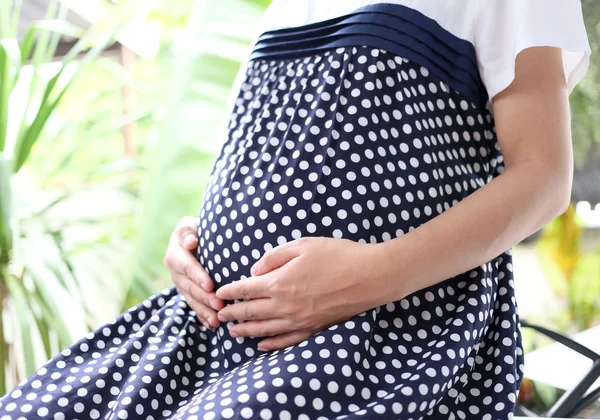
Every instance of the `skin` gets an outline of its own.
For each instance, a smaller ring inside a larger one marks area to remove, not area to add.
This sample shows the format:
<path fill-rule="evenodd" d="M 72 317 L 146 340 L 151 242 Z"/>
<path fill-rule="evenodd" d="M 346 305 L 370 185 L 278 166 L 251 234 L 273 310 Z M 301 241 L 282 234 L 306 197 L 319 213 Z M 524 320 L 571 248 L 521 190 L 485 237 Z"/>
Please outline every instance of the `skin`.
<path fill-rule="evenodd" d="M 217 311 L 225 307 L 222 299 L 216 297 L 214 290 L 214 282 L 196 259 L 192 252 L 198 245 L 196 232 L 197 226 L 197 219 L 188 215 L 180 220 L 170 238 L 169 245 L 164 259 L 164 263 L 168 269 L 178 292 L 182 295 L 190 307 L 195 311 L 198 318 L 207 328 L 218 326 Z"/>
<path fill-rule="evenodd" d="M 168 265 L 174 282 L 205 325 L 218 326 L 219 322 L 240 321 L 229 329 L 231 336 L 265 337 L 257 348 L 266 351 L 280 349 L 302 342 L 317 332 L 372 308 L 392 302 L 486 263 L 541 228 L 566 210 L 570 201 L 573 170 L 573 159 L 568 96 L 560 49 L 551 47 L 536 47 L 522 51 L 517 58 L 515 81 L 492 100 L 498 140 L 505 160 L 505 172 L 440 215 L 406 234 L 387 242 L 363 244 L 344 239 L 305 237 L 276 247 L 265 253 L 251 269 L 252 277 L 223 286 L 215 293 L 210 279 L 199 264 L 180 255 L 196 247 L 195 239 L 186 235 L 195 232 L 195 221 L 175 231 L 167 256 L 171 253 Z M 223 299 L 243 301 L 223 307 Z"/>

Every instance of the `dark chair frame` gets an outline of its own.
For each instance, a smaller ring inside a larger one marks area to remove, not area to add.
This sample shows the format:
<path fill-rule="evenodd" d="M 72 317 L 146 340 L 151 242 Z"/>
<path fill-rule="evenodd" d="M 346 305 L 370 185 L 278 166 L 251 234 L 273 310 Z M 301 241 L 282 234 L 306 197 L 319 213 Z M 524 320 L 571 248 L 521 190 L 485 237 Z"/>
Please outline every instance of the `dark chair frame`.
<path fill-rule="evenodd" d="M 551 418 L 572 418 L 600 398 L 600 386 L 588 393 L 591 387 L 600 377 L 600 355 L 570 338 L 564 335 L 536 325 L 521 321 L 521 326 L 525 328 L 530 328 L 546 336 L 588 358 L 592 361 L 592 366 L 575 387 L 567 391 L 550 409 L 544 416 Z M 515 414 L 526 417 L 538 417 L 537 415 L 524 407 L 518 405 Z"/>

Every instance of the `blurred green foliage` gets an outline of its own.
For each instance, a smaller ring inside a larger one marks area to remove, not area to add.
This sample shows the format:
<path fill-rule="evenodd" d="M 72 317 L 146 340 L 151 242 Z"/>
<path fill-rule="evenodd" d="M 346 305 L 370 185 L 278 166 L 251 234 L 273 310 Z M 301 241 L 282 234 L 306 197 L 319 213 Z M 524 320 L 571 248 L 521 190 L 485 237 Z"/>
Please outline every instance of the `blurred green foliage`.
<path fill-rule="evenodd" d="M 17 33 L 22 3 L 0 2 L 0 147 L 0 395 L 33 373 L 38 365 L 85 333 L 92 324 L 92 313 L 84 296 L 84 276 L 79 275 L 71 258 L 73 247 L 63 234 L 79 220 L 73 211 L 54 219 L 54 211 L 74 196 L 70 190 L 30 194 L 35 188 L 29 179 L 35 171 L 28 171 L 37 146 L 49 132 L 62 100 L 84 68 L 109 46 L 126 23 L 145 16 L 153 2 L 130 2 L 126 6 L 113 8 L 111 16 L 94 24 L 84 32 L 64 21 L 67 9 L 57 1 L 50 1 L 45 19 L 33 22 L 21 39 Z M 75 36 L 76 41 L 60 62 L 50 63 L 56 54 L 61 35 Z M 84 224 L 90 228 L 94 221 L 88 219 Z"/>
<path fill-rule="evenodd" d="M 592 53 L 590 67 L 587 74 L 571 95 L 570 99 L 572 111 L 572 125 L 575 165 L 579 167 L 589 160 L 600 162 L 600 3 L 596 0 L 582 0 L 585 22 Z"/>
<path fill-rule="evenodd" d="M 583 231 L 582 223 L 576 213 L 575 206 L 571 205 L 565 213 L 548 224 L 536 244 L 547 278 L 555 293 L 567 303 L 565 310 L 557 310 L 551 314 L 544 314 L 549 318 L 543 321 L 555 328 L 570 333 L 584 330 L 593 326 L 600 320 L 600 245 L 590 251 L 584 251 L 581 244 Z"/>

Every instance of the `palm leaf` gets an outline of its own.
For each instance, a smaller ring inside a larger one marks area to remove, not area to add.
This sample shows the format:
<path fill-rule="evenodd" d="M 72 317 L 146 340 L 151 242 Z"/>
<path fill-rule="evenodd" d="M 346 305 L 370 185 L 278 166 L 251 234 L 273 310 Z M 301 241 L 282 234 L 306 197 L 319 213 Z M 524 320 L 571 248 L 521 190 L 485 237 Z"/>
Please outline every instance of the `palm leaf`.
<path fill-rule="evenodd" d="M 80 38 L 85 35 L 85 31 L 78 27 L 66 21 L 57 19 L 47 19 L 34 22 L 27 30 L 23 38 L 20 43 L 21 55 L 21 59 L 24 64 L 31 56 L 31 53 L 35 45 L 36 35 L 44 31 L 55 34 L 57 36 L 65 36 L 73 38 Z M 47 52 L 56 51 L 56 49 L 52 50 L 49 48 Z"/>
<path fill-rule="evenodd" d="M 11 23 L 10 19 L 11 15 L 11 9 L 12 1 L 0 1 L 0 38 L 8 37 L 11 33 Z"/>
<path fill-rule="evenodd" d="M 61 31 L 49 30 L 50 36 L 47 48 L 45 50 L 46 54 L 43 58 L 43 62 L 46 63 L 51 62 L 54 57 L 62 35 Z M 52 22 L 56 22 L 67 28 L 71 25 L 65 21 L 67 15 L 68 9 L 64 4 L 60 3 L 57 18 Z"/>
<path fill-rule="evenodd" d="M 56 332 L 60 343 L 64 346 L 68 345 L 73 342 L 74 338 L 73 332 L 77 319 L 70 319 L 68 310 L 61 303 L 61 298 L 69 295 L 57 279 L 53 275 L 49 274 L 47 269 L 40 265 L 39 261 L 29 261 L 25 268 L 25 275 L 29 277 L 34 284 L 34 294 L 36 301 L 44 315 L 44 319 L 51 325 L 52 330 Z M 81 323 L 77 330 L 83 330 Z"/>
<path fill-rule="evenodd" d="M 114 41 L 118 32 L 130 21 L 134 21 L 145 15 L 157 0 L 136 0 L 127 2 L 126 7 L 114 8 L 115 12 L 83 34 L 81 30 L 64 21 L 67 8 L 58 6 L 57 0 L 50 0 L 45 20 L 33 24 L 18 44 L 16 29 L 21 1 L 9 2 L 0 0 L 0 104 L 0 293 L 0 303 L 10 302 L 10 306 L 0 308 L 0 394 L 4 394 L 8 385 L 17 383 L 34 371 L 37 361 L 49 358 L 57 346 L 63 348 L 71 344 L 76 336 L 83 335 L 91 327 L 90 311 L 81 289 L 82 280 L 77 277 L 60 232 L 56 230 L 56 223 L 50 228 L 50 220 L 45 213 L 25 220 L 22 238 L 17 229 L 11 196 L 20 189 L 11 190 L 12 175 L 25 165 L 48 122 L 84 67 Z M 58 66 L 58 70 L 48 79 L 42 76 L 40 68 L 54 58 L 61 35 L 80 38 Z M 23 112 L 8 115 L 8 107 L 24 62 L 32 68 L 31 80 L 19 80 L 19 87 L 27 87 Z M 2 326 L 8 316 L 16 321 L 16 337 L 10 336 L 10 346 Z M 123 170 L 126 166 L 121 162 L 101 169 L 105 175 Z M 48 205 L 47 211 L 67 197 L 63 196 Z M 17 238 L 22 239 L 23 249 L 12 242 Z M 8 268 L 9 264 L 18 274 L 10 275 Z M 22 210 L 27 199 L 19 200 Z M 41 349 L 35 346 L 41 342 Z"/>
<path fill-rule="evenodd" d="M 63 97 L 81 71 L 85 64 L 98 57 L 102 51 L 109 46 L 128 21 L 136 19 L 148 13 L 150 9 L 156 0 L 141 2 L 130 2 L 127 9 L 119 16 L 110 16 L 104 21 L 93 27 L 80 38 L 63 59 L 61 67 L 56 74 L 47 83 L 32 124 L 22 123 L 15 147 L 15 173 L 22 167 L 50 117 L 57 107 Z M 40 64 L 48 61 L 55 54 L 60 34 L 72 27 L 68 25 L 38 25 L 38 29 L 47 29 L 39 36 L 33 56 L 34 72 L 32 85 L 25 110 L 27 116 L 38 78 L 37 72 Z M 70 65 L 75 66 L 75 70 L 69 80 L 60 88 L 59 83 L 65 69 Z M 56 6 L 53 2 L 49 8 L 48 12 L 52 17 Z M 76 63 L 75 61 L 82 54 L 84 55 Z M 61 16 L 65 9 L 61 9 Z"/>
<path fill-rule="evenodd" d="M 12 246 L 12 234 L 11 230 L 12 210 L 11 170 L 12 166 L 12 161 L 4 159 L 2 153 L 0 153 L 0 197 L 3 197 L 0 201 L 0 266 L 8 263 Z"/>
<path fill-rule="evenodd" d="M 51 94 L 63 72 L 64 66 L 48 83 L 44 92 L 40 106 L 32 124 L 26 127 L 22 137 L 20 137 L 16 147 L 15 156 L 15 163 L 14 172 L 18 172 L 27 159 L 33 147 L 50 116 L 57 106 L 67 90 L 68 85 L 63 88 L 54 100 L 49 100 Z"/>
<path fill-rule="evenodd" d="M 26 62 L 30 58 L 33 48 L 35 44 L 36 34 L 37 29 L 34 26 L 28 29 L 20 43 L 21 57 L 21 62 Z"/>
<path fill-rule="evenodd" d="M 12 20 L 9 33 L 13 34 L 13 35 L 18 33 L 18 28 L 20 17 L 23 0 L 17 0 L 14 2 L 13 9 Z"/>
<path fill-rule="evenodd" d="M 50 31 L 41 31 L 37 34 L 37 28 L 27 32 L 24 42 L 24 48 L 21 48 L 21 54 L 23 61 L 31 55 L 31 59 L 30 64 L 32 65 L 33 71 L 30 85 L 28 87 L 28 94 L 22 116 L 17 133 L 17 137 L 15 141 L 15 150 L 19 150 L 22 136 L 28 125 L 28 117 L 33 100 L 37 91 L 38 82 L 40 82 L 39 73 L 40 66 L 45 63 L 42 59 L 48 55 L 47 50 L 49 45 L 50 35 Z M 50 20 L 56 15 L 57 0 L 52 0 L 48 5 L 45 16 L 45 20 Z"/>
<path fill-rule="evenodd" d="M 26 297 L 26 292 L 22 283 L 9 274 L 5 279 L 8 290 L 14 302 L 19 325 L 20 341 L 25 367 L 26 374 L 29 375 L 35 371 L 36 366 L 34 356 L 31 330 L 30 326 L 31 319 L 31 315 Z"/>
<path fill-rule="evenodd" d="M 0 40 L 0 152 L 4 151 L 7 136 L 8 124 L 8 115 L 9 111 L 8 106 L 10 97 L 17 80 L 21 66 L 21 56 L 19 46 L 15 39 L 6 38 Z"/>
<path fill-rule="evenodd" d="M 0 395 L 4 395 L 6 392 L 6 372 L 9 362 L 9 356 L 8 345 L 5 338 L 4 323 L 5 309 L 5 300 L 8 295 L 8 290 L 4 280 L 8 275 L 7 271 L 0 266 Z"/>

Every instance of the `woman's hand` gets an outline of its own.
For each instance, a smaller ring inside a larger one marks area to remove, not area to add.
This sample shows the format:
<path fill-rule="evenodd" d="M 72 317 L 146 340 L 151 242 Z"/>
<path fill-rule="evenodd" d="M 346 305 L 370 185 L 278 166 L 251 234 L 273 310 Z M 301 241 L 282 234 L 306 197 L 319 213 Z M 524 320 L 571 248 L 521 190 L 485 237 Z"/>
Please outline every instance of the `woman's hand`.
<path fill-rule="evenodd" d="M 199 320 L 209 329 L 220 325 L 216 312 L 224 306 L 223 301 L 215 296 L 214 290 L 214 283 L 192 252 L 198 246 L 197 235 L 197 219 L 189 216 L 181 219 L 171 236 L 168 248 L 165 255 L 164 262 L 169 271 L 177 290 L 184 298 L 188 304 L 196 313 Z"/>
<path fill-rule="evenodd" d="M 260 341 L 258 350 L 274 350 L 300 343 L 319 331 L 384 303 L 385 299 L 377 286 L 377 256 L 374 244 L 362 244 L 350 240 L 319 237 L 304 237 L 269 250 L 250 270 L 253 277 L 237 281 L 219 288 L 216 293 L 217 297 L 226 300 L 245 299 L 219 310 L 218 316 L 221 321 L 247 321 L 232 326 L 229 331 L 232 336 L 273 336 Z"/>

